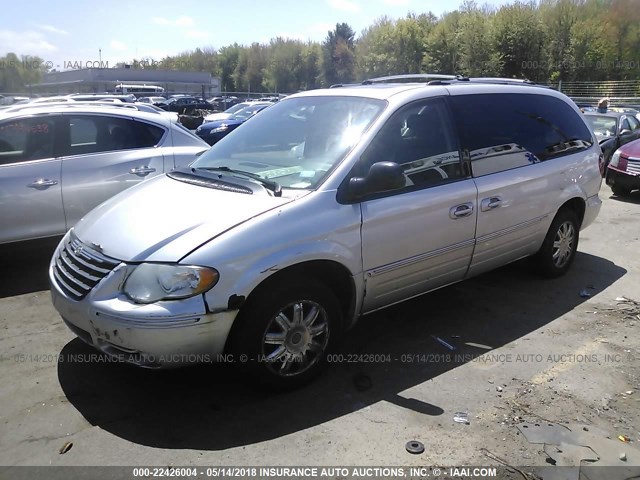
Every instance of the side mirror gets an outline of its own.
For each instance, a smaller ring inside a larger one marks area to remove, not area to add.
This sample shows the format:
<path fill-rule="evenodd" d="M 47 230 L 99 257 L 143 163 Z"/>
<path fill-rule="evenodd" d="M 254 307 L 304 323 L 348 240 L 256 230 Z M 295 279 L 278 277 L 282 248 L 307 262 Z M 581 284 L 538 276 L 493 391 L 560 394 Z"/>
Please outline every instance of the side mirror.
<path fill-rule="evenodd" d="M 371 166 L 368 174 L 364 177 L 355 177 L 350 179 L 349 184 L 349 191 L 354 198 L 360 198 L 368 194 L 377 193 L 399 189 L 405 186 L 406 180 L 403 168 L 399 164 L 392 162 L 377 162 Z"/>

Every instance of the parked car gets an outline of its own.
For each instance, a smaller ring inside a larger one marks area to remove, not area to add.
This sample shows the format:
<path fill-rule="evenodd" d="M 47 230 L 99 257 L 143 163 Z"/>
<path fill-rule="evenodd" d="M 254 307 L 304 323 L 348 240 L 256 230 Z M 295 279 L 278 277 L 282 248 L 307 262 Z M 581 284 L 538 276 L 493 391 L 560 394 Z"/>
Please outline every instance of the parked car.
<path fill-rule="evenodd" d="M 602 175 L 605 175 L 609 163 L 614 152 L 622 145 L 640 138 L 640 122 L 631 114 L 616 112 L 599 113 L 595 112 L 585 112 L 585 117 L 591 126 L 600 145 L 603 155 Z"/>
<path fill-rule="evenodd" d="M 149 97 L 141 97 L 137 99 L 138 102 L 145 103 L 155 104 L 163 102 L 167 100 L 163 97 L 159 96 L 153 96 Z"/>
<path fill-rule="evenodd" d="M 611 188 L 614 194 L 621 196 L 627 195 L 633 190 L 640 189 L 640 140 L 636 140 L 628 143 L 615 151 L 608 166 L 606 174 L 606 182 Z"/>
<path fill-rule="evenodd" d="M 78 101 L 63 97 L 61 101 L 51 102 L 45 102 L 45 104 L 53 106 L 62 105 L 83 107 L 100 105 L 105 106 L 110 106 L 158 114 L 163 116 L 173 122 L 178 122 L 179 118 L 177 113 L 173 112 L 168 112 L 150 104 L 141 103 L 137 102 L 133 103 L 123 102 L 119 101 L 113 102 L 106 100 L 89 101 L 79 100 Z M 19 111 L 25 112 L 33 108 L 41 108 L 43 105 L 37 102 L 30 102 L 26 104 L 13 105 L 2 110 L 1 113 L 7 113 Z"/>
<path fill-rule="evenodd" d="M 362 315 L 532 255 L 537 268 L 549 278 L 567 273 L 575 257 L 580 231 L 594 222 L 600 208 L 599 147 L 584 117 L 567 97 L 554 90 L 509 80 L 440 78 L 437 83 L 428 84 L 420 83 L 363 84 L 294 94 L 267 108 L 202 154 L 190 167 L 177 169 L 124 192 L 92 211 L 64 237 L 53 256 L 49 272 L 54 306 L 74 333 L 100 351 L 141 366 L 155 368 L 232 358 L 270 384 L 289 387 L 316 376 L 333 345 Z"/>
<path fill-rule="evenodd" d="M 46 237 L 62 235 L 93 208 L 115 194 L 142 181 L 191 162 L 209 146 L 164 114 L 141 111 L 132 104 L 72 103 L 61 104 L 27 105 L 8 113 L 0 113 L 0 235 L 0 244 Z"/>
<path fill-rule="evenodd" d="M 0 96 L 0 105 L 5 106 L 7 106 L 27 103 L 31 100 L 29 97 L 21 96 Z"/>
<path fill-rule="evenodd" d="M 633 115 L 640 123 L 640 112 L 638 109 L 629 107 L 612 107 L 608 109 L 614 112 L 627 113 L 625 114 Z"/>
<path fill-rule="evenodd" d="M 237 128 L 249 119 L 272 104 L 269 102 L 261 102 L 244 107 L 227 118 L 222 120 L 212 121 L 201 124 L 196 130 L 195 133 L 210 145 L 214 144 Z"/>
<path fill-rule="evenodd" d="M 156 105 L 164 110 L 175 112 L 182 114 L 189 114 L 198 109 L 211 110 L 212 106 L 205 101 L 196 97 L 183 96 L 181 97 L 176 97 L 170 98 L 163 102 Z"/>
<path fill-rule="evenodd" d="M 259 102 L 244 102 L 238 103 L 229 108 L 223 112 L 213 113 L 208 115 L 204 117 L 203 122 L 204 123 L 228 119 L 232 115 L 245 108 L 254 105 L 263 104 L 267 106 L 271 105 L 274 102 Z"/>
<path fill-rule="evenodd" d="M 52 96 L 50 97 L 44 97 L 33 99 L 28 103 L 31 104 L 54 103 L 59 103 L 72 102 L 77 101 L 72 98 L 67 96 Z"/>
<path fill-rule="evenodd" d="M 243 101 L 235 96 L 221 96 L 219 97 L 214 97 L 207 100 L 212 106 L 216 110 L 222 110 L 226 111 L 229 108 Z"/>

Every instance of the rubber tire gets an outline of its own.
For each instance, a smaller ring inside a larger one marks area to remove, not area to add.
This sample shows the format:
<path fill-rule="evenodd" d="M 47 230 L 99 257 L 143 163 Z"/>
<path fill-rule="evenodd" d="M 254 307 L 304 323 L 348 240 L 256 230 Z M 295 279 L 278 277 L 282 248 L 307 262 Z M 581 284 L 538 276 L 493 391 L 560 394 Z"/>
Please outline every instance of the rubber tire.
<path fill-rule="evenodd" d="M 339 302 L 332 290 L 323 283 L 315 279 L 295 278 L 277 284 L 273 283 L 250 297 L 242 308 L 231 332 L 229 350 L 237 361 L 244 355 L 245 360 L 238 363 L 242 370 L 257 380 L 262 385 L 278 390 L 288 390 L 299 387 L 311 381 L 322 371 L 326 364 L 326 356 L 336 344 L 342 333 L 343 317 Z M 322 306 L 327 314 L 329 326 L 329 336 L 328 343 L 320 359 L 307 370 L 298 375 L 287 377 L 278 376 L 263 362 L 256 360 L 262 354 L 262 342 L 265 331 L 272 319 L 282 308 L 298 300 L 311 300 Z"/>
<path fill-rule="evenodd" d="M 612 191 L 616 196 L 620 196 L 620 197 L 629 195 L 632 191 L 630 189 L 614 184 L 610 186 Z"/>
<path fill-rule="evenodd" d="M 579 223 L 576 215 L 574 211 L 568 208 L 562 208 L 556 215 L 547 233 L 541 248 L 533 258 L 537 269 L 540 274 L 548 278 L 556 278 L 565 274 L 571 266 L 575 258 L 579 240 Z M 575 233 L 575 238 L 569 260 L 563 267 L 557 267 L 553 261 L 553 246 L 556 235 L 560 226 L 567 221 L 570 221 L 573 225 Z"/>

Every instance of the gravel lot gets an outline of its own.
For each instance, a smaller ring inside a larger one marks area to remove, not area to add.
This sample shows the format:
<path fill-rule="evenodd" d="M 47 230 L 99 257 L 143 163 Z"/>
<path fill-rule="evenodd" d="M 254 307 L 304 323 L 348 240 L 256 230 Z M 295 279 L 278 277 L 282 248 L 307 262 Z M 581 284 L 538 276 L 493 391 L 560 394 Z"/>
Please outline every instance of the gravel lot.
<path fill-rule="evenodd" d="M 604 184 L 600 193 L 604 204 L 596 223 L 583 232 L 575 264 L 568 275 L 558 280 L 541 280 L 524 261 L 441 290 L 362 319 L 341 348 L 342 355 L 318 381 L 298 391 L 280 394 L 261 391 L 239 377 L 231 365 L 202 366 L 176 371 L 151 371 L 109 362 L 73 336 L 51 306 L 45 274 L 53 243 L 3 248 L 0 259 L 0 465 L 125 465 L 500 465 L 501 460 L 524 471 L 533 465 L 550 466 L 542 445 L 529 443 L 517 426 L 539 422 L 582 424 L 608 433 L 614 441 L 618 435 L 628 435 L 630 443 L 617 442 L 632 464 L 640 436 L 640 309 L 631 302 L 615 301 L 622 296 L 640 301 L 640 193 L 621 201 Z M 424 442 L 425 452 L 415 456 L 404 450 L 407 440 Z M 455 412 L 466 412 L 469 423 L 453 422 Z M 455 351 L 435 341 L 433 335 L 445 340 Z M 68 441 L 74 444 L 65 454 L 59 453 Z M 523 478 L 514 467 L 507 473 Z"/>

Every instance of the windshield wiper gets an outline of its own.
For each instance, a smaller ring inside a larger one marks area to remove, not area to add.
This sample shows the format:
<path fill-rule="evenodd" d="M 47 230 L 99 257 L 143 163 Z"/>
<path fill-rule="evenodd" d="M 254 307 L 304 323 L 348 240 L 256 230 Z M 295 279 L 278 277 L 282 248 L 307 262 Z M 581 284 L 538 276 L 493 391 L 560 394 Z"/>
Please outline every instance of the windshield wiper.
<path fill-rule="evenodd" d="M 218 167 L 200 167 L 191 169 L 194 174 L 197 169 L 212 171 L 219 171 L 237 174 L 242 175 L 249 177 L 253 180 L 255 180 L 273 192 L 275 197 L 282 197 L 282 187 L 278 182 L 270 180 L 265 179 L 255 173 L 239 170 L 232 169 L 226 166 L 220 166 Z"/>

